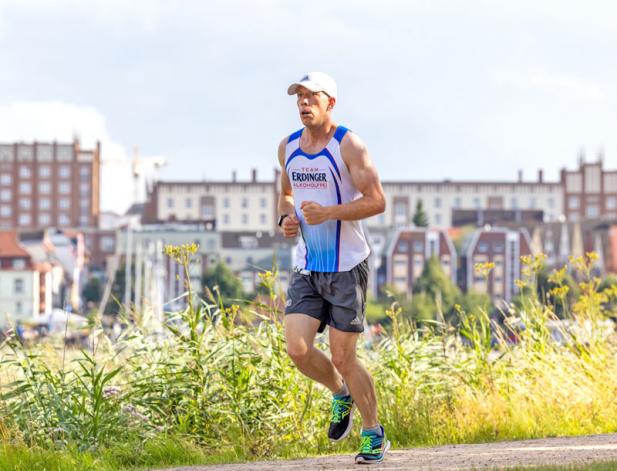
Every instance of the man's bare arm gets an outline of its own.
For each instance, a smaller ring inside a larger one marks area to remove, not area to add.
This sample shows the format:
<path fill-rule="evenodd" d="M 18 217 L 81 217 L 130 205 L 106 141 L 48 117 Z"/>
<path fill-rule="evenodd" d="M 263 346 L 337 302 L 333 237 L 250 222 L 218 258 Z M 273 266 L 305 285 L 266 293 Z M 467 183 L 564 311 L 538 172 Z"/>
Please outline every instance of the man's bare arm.
<path fill-rule="evenodd" d="M 351 221 L 364 219 L 385 211 L 385 195 L 375 167 L 372 162 L 365 144 L 354 134 L 348 132 L 341 144 L 341 155 L 350 173 L 354 186 L 361 192 L 363 196 L 351 202 L 332 206 L 322 206 L 313 202 L 303 202 L 301 206 L 304 216 L 308 224 L 319 224 L 327 220 L 346 220 Z"/>
<path fill-rule="evenodd" d="M 278 204 L 278 209 L 280 215 L 285 214 L 290 215 L 284 219 L 282 225 L 282 230 L 285 237 L 290 238 L 294 237 L 298 234 L 299 222 L 296 216 L 291 184 L 285 167 L 285 149 L 287 141 L 287 138 L 281 141 L 278 148 L 278 157 L 281 168 L 281 185 Z"/>

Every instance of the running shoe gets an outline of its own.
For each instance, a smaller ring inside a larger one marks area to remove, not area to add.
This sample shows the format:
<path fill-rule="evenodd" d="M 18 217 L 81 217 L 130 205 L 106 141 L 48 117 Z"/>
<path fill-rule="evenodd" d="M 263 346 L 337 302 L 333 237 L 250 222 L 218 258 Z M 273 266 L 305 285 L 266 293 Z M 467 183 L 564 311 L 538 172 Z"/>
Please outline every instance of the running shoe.
<path fill-rule="evenodd" d="M 359 451 L 355 458 L 355 462 L 358 464 L 365 464 L 380 463 L 383 461 L 385 453 L 390 449 L 390 442 L 386 439 L 384 430 L 381 425 L 382 436 L 374 432 L 368 432 L 362 431 L 361 436 L 361 442 Z"/>
<path fill-rule="evenodd" d="M 332 403 L 332 415 L 328 433 L 328 437 L 333 441 L 338 441 L 343 439 L 350 433 L 353 423 L 354 403 L 351 395 L 347 395 L 339 398 L 333 396 Z"/>

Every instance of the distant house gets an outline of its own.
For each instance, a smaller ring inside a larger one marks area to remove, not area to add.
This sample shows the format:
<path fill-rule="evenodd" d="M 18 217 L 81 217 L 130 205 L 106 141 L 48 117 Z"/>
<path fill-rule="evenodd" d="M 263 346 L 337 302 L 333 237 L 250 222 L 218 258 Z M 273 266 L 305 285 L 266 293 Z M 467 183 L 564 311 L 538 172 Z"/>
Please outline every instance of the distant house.
<path fill-rule="evenodd" d="M 10 322 L 31 318 L 35 315 L 40 313 L 40 281 L 39 274 L 28 251 L 19 243 L 16 232 L 12 231 L 0 231 L 0 324 L 5 326 Z"/>
<path fill-rule="evenodd" d="M 522 263 L 520 257 L 531 254 L 531 244 L 527 229 L 514 230 L 503 228 L 486 228 L 474 232 L 467 240 L 463 250 L 464 255 L 465 271 L 464 287 L 468 291 L 488 294 L 495 303 L 502 300 L 509 301 L 519 291 L 514 281 L 521 278 Z M 494 263 L 494 267 L 490 272 L 487 278 L 475 272 L 475 265 L 485 263 Z"/>
<path fill-rule="evenodd" d="M 453 244 L 446 232 L 441 230 L 409 228 L 398 230 L 392 239 L 388 253 L 387 272 L 387 282 L 396 290 L 402 292 L 411 292 L 415 282 L 421 274 L 428 259 L 435 256 L 440 262 L 442 268 L 446 275 L 456 282 L 457 262 L 457 255 Z"/>

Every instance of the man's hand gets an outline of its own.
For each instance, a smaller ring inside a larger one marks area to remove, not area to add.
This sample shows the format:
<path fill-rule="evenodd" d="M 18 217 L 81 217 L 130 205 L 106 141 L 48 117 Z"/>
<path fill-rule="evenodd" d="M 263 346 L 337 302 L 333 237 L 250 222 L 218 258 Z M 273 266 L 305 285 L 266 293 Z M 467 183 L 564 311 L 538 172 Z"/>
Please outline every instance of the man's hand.
<path fill-rule="evenodd" d="M 310 201 L 303 201 L 301 204 L 301 209 L 305 220 L 307 224 L 312 225 L 316 225 L 320 224 L 329 219 L 328 214 L 327 207 L 322 206 L 316 202 Z"/>
<path fill-rule="evenodd" d="M 297 236 L 299 228 L 299 221 L 295 215 L 296 214 L 291 214 L 283 219 L 282 226 L 283 233 L 285 238 L 292 238 Z"/>

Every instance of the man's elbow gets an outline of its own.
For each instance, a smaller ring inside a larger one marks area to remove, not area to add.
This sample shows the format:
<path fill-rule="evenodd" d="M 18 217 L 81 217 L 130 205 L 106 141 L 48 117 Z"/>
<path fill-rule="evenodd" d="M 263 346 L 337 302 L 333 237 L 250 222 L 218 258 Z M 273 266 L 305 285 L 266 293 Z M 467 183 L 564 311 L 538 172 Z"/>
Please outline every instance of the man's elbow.
<path fill-rule="evenodd" d="M 380 214 L 385 212 L 386 207 L 386 203 L 385 198 L 386 197 L 382 196 L 376 200 L 376 214 Z"/>

